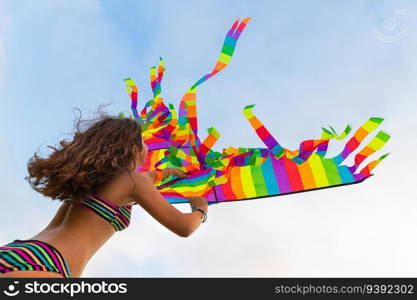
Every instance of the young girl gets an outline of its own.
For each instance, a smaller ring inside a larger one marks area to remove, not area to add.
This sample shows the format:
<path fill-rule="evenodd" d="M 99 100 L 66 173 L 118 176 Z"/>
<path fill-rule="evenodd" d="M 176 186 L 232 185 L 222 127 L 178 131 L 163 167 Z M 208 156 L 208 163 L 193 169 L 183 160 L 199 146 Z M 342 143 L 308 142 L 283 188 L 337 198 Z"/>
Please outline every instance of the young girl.
<path fill-rule="evenodd" d="M 42 231 L 26 240 L 17 240 L 0 247 L 0 277 L 59 277 L 63 278 L 80 277 L 87 263 L 98 249 L 117 231 L 123 230 L 129 225 L 132 206 L 138 204 L 164 226 L 181 237 L 187 237 L 195 231 L 205 219 L 208 208 L 207 200 L 202 197 L 189 198 L 192 209 L 191 213 L 182 213 L 162 197 L 154 185 L 157 174 L 155 170 L 144 173 L 135 171 L 145 160 L 147 153 L 147 146 L 143 143 L 141 126 L 134 119 L 102 116 L 85 131 L 77 130 L 72 141 L 62 140 L 60 149 L 48 146 L 55 151 L 47 158 L 41 158 L 35 153 L 28 163 L 29 176 L 26 178 L 34 189 L 44 195 L 63 202 L 50 222 Z M 171 175 L 183 178 L 187 175 L 178 169 L 163 169 L 162 178 Z"/>

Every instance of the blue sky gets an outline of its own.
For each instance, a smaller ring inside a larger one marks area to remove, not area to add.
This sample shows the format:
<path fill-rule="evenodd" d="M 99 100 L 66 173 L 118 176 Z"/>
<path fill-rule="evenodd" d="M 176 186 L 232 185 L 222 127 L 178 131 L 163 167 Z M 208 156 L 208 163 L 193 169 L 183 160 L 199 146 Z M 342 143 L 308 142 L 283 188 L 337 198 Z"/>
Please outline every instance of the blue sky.
<path fill-rule="evenodd" d="M 117 277 L 204 276 L 416 276 L 417 265 L 415 233 L 417 215 L 416 192 L 413 188 L 417 165 L 415 156 L 416 100 L 417 51 L 416 36 L 417 4 L 411 1 L 111 1 L 20 0 L 0 2 L 0 99 L 3 113 L 0 122 L 0 182 L 3 210 L 0 221 L 0 243 L 30 237 L 43 228 L 58 207 L 58 203 L 44 197 L 32 190 L 24 178 L 27 174 L 26 164 L 35 151 L 49 153 L 47 145 L 55 145 L 73 132 L 74 107 L 81 109 L 84 117 L 90 117 L 100 104 L 110 104 L 106 110 L 110 113 L 129 112 L 130 104 L 122 79 L 132 76 L 138 84 L 142 103 L 150 98 L 149 67 L 158 63 L 159 56 L 164 57 L 166 70 L 162 85 L 162 98 L 178 106 L 180 98 L 195 81 L 212 70 L 227 31 L 237 18 L 252 17 L 240 38 L 230 66 L 198 88 L 199 129 L 202 137 L 206 128 L 215 126 L 221 134 L 217 149 L 228 146 L 263 147 L 241 112 L 245 105 L 256 104 L 254 111 L 284 147 L 294 150 L 302 140 L 320 137 L 320 126 L 331 125 L 340 132 L 349 122 L 355 129 L 371 116 L 385 117 L 381 128 L 393 136 L 383 152 L 393 152 L 374 172 L 376 176 L 359 185 L 239 203 L 230 203 L 211 207 L 208 222 L 187 240 L 175 236 L 140 209 L 133 212 L 133 226 L 113 237 L 90 262 L 83 276 Z M 330 155 L 341 149 L 344 143 L 336 143 L 329 148 Z M 177 205 L 180 210 L 189 211 L 187 206 Z M 117 255 L 117 265 L 109 263 Z"/>

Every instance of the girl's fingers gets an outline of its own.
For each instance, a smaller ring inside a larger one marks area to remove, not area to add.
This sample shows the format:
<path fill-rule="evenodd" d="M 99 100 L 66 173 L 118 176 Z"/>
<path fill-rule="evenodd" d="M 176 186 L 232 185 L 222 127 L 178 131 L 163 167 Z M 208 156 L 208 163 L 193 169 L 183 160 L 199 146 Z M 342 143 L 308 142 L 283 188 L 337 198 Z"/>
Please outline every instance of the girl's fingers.
<path fill-rule="evenodd" d="M 173 174 L 178 177 L 180 178 L 184 178 L 187 177 L 187 174 L 182 171 L 179 169 L 173 169 Z"/>

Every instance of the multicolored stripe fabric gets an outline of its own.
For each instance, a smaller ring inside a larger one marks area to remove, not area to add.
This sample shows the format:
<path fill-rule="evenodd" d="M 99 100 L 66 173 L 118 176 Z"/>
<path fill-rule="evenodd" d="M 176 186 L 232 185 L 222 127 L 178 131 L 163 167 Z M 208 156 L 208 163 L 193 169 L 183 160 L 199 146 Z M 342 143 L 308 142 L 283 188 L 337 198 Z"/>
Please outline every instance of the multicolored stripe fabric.
<path fill-rule="evenodd" d="M 14 240 L 14 241 L 5 245 L 0 247 L 0 274 L 15 271 L 25 270 L 28 271 L 43 271 L 56 272 L 62 275 L 66 278 L 70 278 L 71 274 L 69 266 L 67 262 L 60 252 L 54 247 L 48 243 L 37 240 Z"/>
<path fill-rule="evenodd" d="M 121 231 L 128 227 L 130 223 L 131 215 L 132 205 L 120 207 L 101 197 L 95 194 L 91 194 L 85 199 L 81 202 L 76 201 L 70 198 L 64 200 L 64 203 L 73 204 L 84 208 L 96 214 L 101 217 L 107 221 L 113 226 L 116 231 Z"/>
<path fill-rule="evenodd" d="M 255 105 L 245 106 L 242 112 L 267 148 L 227 147 L 220 152 L 212 149 L 221 135 L 214 127 L 208 128 L 208 135 L 202 143 L 198 135 L 196 100 L 197 87 L 222 70 L 230 63 L 238 38 L 251 18 L 245 18 L 242 22 L 236 21 L 226 35 L 220 55 L 212 72 L 203 76 L 186 91 L 179 104 L 178 115 L 172 103 L 166 106 L 161 97 L 161 82 L 165 69 L 161 58 L 157 76 L 155 67 L 151 67 L 151 86 L 155 97 L 147 102 L 141 113 L 140 120 L 144 125 L 143 138 L 149 149 L 145 163 L 138 170 L 139 172 L 170 167 L 180 168 L 190 176 L 182 179 L 170 177 L 156 183 L 161 194 L 171 203 L 187 203 L 190 196 L 205 196 L 210 204 L 228 201 L 232 201 L 282 195 L 361 182 L 372 175 L 371 170 L 386 157 L 388 153 L 367 164 L 357 173 L 359 166 L 371 155 L 383 147 L 391 136 L 382 130 L 355 156 L 354 166 L 341 165 L 350 154 L 358 148 L 365 138 L 382 123 L 383 118 L 373 117 L 363 123 L 346 144 L 343 151 L 334 157 L 326 157 L 329 141 L 346 139 L 352 128 L 349 124 L 339 135 L 331 126 L 322 129 L 321 138 L 302 141 L 297 149 L 292 150 L 284 148 L 252 111 Z M 136 110 L 138 89 L 132 78 L 125 79 L 132 105 L 133 117 L 138 119 Z"/>

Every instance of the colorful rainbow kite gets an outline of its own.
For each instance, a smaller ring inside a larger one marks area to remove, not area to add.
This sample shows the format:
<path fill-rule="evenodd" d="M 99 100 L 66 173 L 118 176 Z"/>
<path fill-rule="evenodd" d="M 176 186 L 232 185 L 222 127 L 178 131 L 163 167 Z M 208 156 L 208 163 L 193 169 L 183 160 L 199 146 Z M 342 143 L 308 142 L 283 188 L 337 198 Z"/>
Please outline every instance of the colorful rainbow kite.
<path fill-rule="evenodd" d="M 391 136 L 381 130 L 355 157 L 353 166 L 340 165 L 352 152 L 356 150 L 364 139 L 382 123 L 382 118 L 372 117 L 363 124 L 346 143 L 342 152 L 334 157 L 325 157 L 330 139 L 342 140 L 347 137 L 351 130 L 349 124 L 339 136 L 331 126 L 327 129 L 322 127 L 321 139 L 302 141 L 298 150 L 289 150 L 281 146 L 257 117 L 252 112 L 254 105 L 245 106 L 242 112 L 267 148 L 238 148 L 230 147 L 219 152 L 212 149 L 220 135 L 214 127 L 209 128 L 207 136 L 202 142 L 198 135 L 196 104 L 196 94 L 198 86 L 225 68 L 229 63 L 236 47 L 237 40 L 249 21 L 249 17 L 240 22 L 236 20 L 227 34 L 219 57 L 212 72 L 203 76 L 187 90 L 180 102 L 178 114 L 173 104 L 165 105 L 161 96 L 161 83 L 165 69 L 162 57 L 157 68 L 154 66 L 150 68 L 150 80 L 154 97 L 147 102 L 139 114 L 137 110 L 138 88 L 131 78 L 125 79 L 133 113 L 129 118 L 135 118 L 143 127 L 143 138 L 149 150 L 145 164 L 137 170 L 141 172 L 172 167 L 178 168 L 190 175 L 186 178 L 180 179 L 172 176 L 155 184 L 164 198 L 171 203 L 187 203 L 190 196 L 205 196 L 210 204 L 222 202 L 276 196 L 362 182 L 372 175 L 371 172 L 389 153 L 383 155 L 369 163 L 358 172 L 359 165 L 369 156 L 383 147 Z M 119 117 L 126 117 L 121 112 Z"/>

